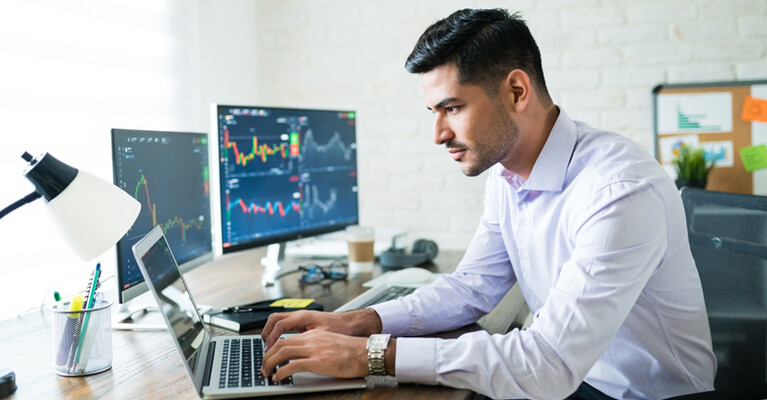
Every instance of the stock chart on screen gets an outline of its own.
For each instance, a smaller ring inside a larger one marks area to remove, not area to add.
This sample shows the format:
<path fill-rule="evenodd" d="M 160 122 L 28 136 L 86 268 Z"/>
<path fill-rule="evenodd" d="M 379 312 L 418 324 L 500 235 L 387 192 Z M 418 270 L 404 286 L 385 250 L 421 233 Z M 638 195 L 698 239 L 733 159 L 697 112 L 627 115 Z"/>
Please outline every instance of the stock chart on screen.
<path fill-rule="evenodd" d="M 336 230 L 358 221 L 356 130 L 356 114 L 351 111 L 337 111 L 217 105 L 217 111 L 221 204 L 222 244 L 225 252 L 241 247 L 252 247 Z"/>
<path fill-rule="evenodd" d="M 114 183 L 141 203 L 141 210 L 134 224 L 117 245 L 119 289 L 125 290 L 144 280 L 132 254 L 131 247 L 154 227 L 158 225 L 162 227 L 178 263 L 182 264 L 212 251 L 210 211 L 210 189 L 207 134 L 198 133 L 149 131 L 112 129 Z"/>

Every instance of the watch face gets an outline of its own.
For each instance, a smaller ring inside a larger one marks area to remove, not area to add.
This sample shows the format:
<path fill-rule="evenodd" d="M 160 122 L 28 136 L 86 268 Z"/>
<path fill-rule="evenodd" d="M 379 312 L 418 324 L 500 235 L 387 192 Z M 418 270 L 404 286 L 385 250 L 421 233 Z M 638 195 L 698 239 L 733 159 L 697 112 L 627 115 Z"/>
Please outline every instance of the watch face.
<path fill-rule="evenodd" d="M 369 342 L 369 347 L 382 348 L 384 348 L 388 346 L 388 341 L 390 337 L 390 335 L 386 334 L 377 334 L 371 336 Z"/>

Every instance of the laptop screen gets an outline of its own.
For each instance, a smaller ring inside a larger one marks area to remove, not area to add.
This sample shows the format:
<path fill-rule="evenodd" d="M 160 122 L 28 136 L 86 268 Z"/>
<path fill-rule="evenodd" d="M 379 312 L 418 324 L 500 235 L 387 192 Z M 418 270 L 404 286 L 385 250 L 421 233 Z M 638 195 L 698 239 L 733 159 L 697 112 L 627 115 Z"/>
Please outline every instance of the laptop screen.
<path fill-rule="evenodd" d="M 160 235 L 159 239 L 141 256 L 141 260 L 147 274 L 146 278 L 154 290 L 161 312 L 167 320 L 178 345 L 184 357 L 191 376 L 194 377 L 198 362 L 205 362 L 205 357 L 200 358 L 200 354 L 203 343 L 210 342 L 210 337 L 202 322 L 187 288 L 164 236 Z"/>

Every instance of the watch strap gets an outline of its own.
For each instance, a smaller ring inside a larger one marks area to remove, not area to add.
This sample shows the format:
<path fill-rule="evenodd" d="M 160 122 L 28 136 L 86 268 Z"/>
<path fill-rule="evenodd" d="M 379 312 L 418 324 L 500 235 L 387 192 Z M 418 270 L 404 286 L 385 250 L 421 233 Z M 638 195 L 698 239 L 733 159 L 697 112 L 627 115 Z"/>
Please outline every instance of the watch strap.
<path fill-rule="evenodd" d="M 367 344 L 369 375 L 386 375 L 385 360 L 384 356 L 391 336 L 390 334 L 374 334 L 369 337 Z"/>

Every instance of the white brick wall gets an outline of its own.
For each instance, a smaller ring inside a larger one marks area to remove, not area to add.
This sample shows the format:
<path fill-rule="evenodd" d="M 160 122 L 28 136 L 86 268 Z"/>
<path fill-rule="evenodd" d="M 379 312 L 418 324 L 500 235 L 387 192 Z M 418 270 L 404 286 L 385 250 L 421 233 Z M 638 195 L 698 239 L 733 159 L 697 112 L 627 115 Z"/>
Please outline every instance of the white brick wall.
<path fill-rule="evenodd" d="M 345 0 L 285 0 L 259 2 L 257 27 L 259 32 L 258 51 L 262 74 L 258 99 L 262 104 L 332 108 L 352 108 L 358 111 L 361 213 L 363 224 L 410 227 L 412 239 L 425 236 L 436 240 L 442 248 L 464 249 L 477 224 L 481 209 L 484 177 L 465 178 L 443 149 L 431 143 L 432 116 L 426 110 L 419 78 L 404 72 L 403 64 L 417 38 L 428 25 L 462 7 L 502 7 L 523 12 L 541 49 L 546 77 L 553 99 L 573 117 L 603 128 L 617 131 L 647 147 L 652 143 L 651 89 L 660 83 L 705 81 L 767 79 L 767 0 L 675 0 L 653 1 L 629 0 L 585 0 L 461 1 L 391 0 L 384 2 Z"/>

